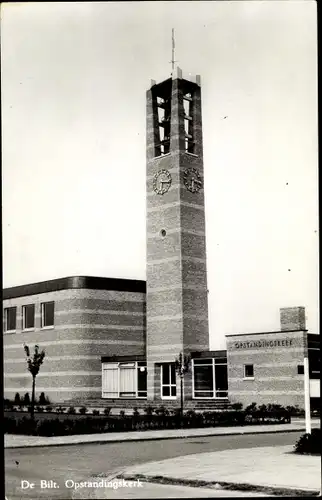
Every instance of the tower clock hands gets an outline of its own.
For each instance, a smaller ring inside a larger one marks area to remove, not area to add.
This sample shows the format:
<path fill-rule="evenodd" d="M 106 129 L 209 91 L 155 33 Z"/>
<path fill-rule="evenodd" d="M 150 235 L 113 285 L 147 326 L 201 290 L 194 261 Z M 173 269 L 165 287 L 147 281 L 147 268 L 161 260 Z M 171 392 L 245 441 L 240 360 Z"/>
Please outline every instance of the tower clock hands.
<path fill-rule="evenodd" d="M 202 187 L 202 179 L 198 171 L 194 168 L 188 168 L 184 173 L 184 185 L 185 183 L 187 189 L 193 193 L 195 193 L 201 189 Z"/>
<path fill-rule="evenodd" d="M 166 193 L 169 189 L 171 185 L 172 180 L 170 172 L 166 170 L 159 170 L 155 175 L 153 181 L 153 188 L 156 193 L 162 195 Z"/>
<path fill-rule="evenodd" d="M 201 186 L 201 182 L 200 180 L 196 178 L 192 178 L 191 180 L 192 186 L 193 188 L 195 183 L 197 186 Z"/>

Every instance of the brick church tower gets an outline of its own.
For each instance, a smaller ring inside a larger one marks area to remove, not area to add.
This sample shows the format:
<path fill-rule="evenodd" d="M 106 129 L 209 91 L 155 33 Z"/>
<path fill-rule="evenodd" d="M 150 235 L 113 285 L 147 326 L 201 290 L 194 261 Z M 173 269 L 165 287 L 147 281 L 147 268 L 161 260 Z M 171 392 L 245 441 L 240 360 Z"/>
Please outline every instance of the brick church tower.
<path fill-rule="evenodd" d="M 180 386 L 175 374 L 174 362 L 180 352 L 203 351 L 209 349 L 205 226 L 205 214 L 203 180 L 203 156 L 200 76 L 196 76 L 196 83 L 183 79 L 181 71 L 178 67 L 175 75 L 159 84 L 152 81 L 152 86 L 147 92 L 147 266 L 147 339 L 148 399 L 178 399 Z M 184 399 L 191 399 L 191 381 L 186 380 Z"/>

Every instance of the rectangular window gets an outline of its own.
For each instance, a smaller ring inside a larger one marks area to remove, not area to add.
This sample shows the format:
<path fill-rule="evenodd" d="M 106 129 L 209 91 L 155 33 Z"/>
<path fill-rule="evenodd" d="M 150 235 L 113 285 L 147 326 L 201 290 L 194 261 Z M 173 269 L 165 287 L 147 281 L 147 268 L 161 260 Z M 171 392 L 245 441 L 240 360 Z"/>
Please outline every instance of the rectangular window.
<path fill-rule="evenodd" d="M 161 365 L 161 398 L 169 398 L 176 399 L 176 374 L 175 367 L 174 363 L 166 363 Z"/>
<path fill-rule="evenodd" d="M 4 309 L 5 323 L 4 331 L 7 332 L 11 332 L 16 331 L 16 324 L 17 308 L 16 307 L 12 307 Z"/>
<path fill-rule="evenodd" d="M 23 306 L 23 330 L 30 329 L 34 329 L 35 325 L 35 306 L 34 304 L 31 304 Z"/>
<path fill-rule="evenodd" d="M 299 365 L 297 366 L 298 374 L 302 374 L 300 375 L 304 374 L 304 365 Z"/>
<path fill-rule="evenodd" d="M 194 370 L 194 391 L 195 397 L 208 398 L 213 398 L 213 369 L 212 365 L 196 365 L 195 363 Z"/>
<path fill-rule="evenodd" d="M 211 399 L 220 398 L 228 398 L 228 382 L 227 361 L 227 357 L 219 357 L 221 358 L 199 359 L 193 359 L 192 365 L 193 381 L 193 398 L 207 398 Z"/>
<path fill-rule="evenodd" d="M 55 326 L 54 325 L 54 302 L 47 302 L 41 304 L 41 326 L 42 328 Z"/>
<path fill-rule="evenodd" d="M 248 364 L 244 365 L 244 378 L 254 378 L 254 368 L 253 364 Z"/>
<path fill-rule="evenodd" d="M 131 398 L 135 397 L 140 398 L 147 398 L 147 371 L 146 362 L 123 362 L 109 363 L 102 363 L 102 398 Z"/>

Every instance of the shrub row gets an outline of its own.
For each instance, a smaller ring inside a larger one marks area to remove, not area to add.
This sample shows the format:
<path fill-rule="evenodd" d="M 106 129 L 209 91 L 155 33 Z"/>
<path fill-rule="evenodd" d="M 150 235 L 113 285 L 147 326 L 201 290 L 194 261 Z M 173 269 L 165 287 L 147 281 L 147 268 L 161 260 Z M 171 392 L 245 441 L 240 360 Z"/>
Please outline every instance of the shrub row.
<path fill-rule="evenodd" d="M 83 406 L 76 411 L 75 407 L 71 406 L 67 408 L 66 407 L 58 406 L 53 407 L 49 405 L 45 406 L 35 406 L 35 410 L 39 412 L 56 412 L 61 414 L 64 413 L 71 415 L 78 413 L 84 415 L 88 413 L 95 415 L 103 414 L 103 415 L 107 416 L 111 413 L 111 408 L 107 407 L 103 410 L 91 410 L 84 406 Z M 247 414 L 251 413 L 264 414 L 279 411 L 289 412 L 292 415 L 302 414 L 302 410 L 296 407 L 288 406 L 285 408 L 277 404 L 259 405 L 258 407 L 256 403 L 253 403 L 246 407 L 244 411 Z M 165 406 L 155 407 L 149 405 L 141 409 L 141 413 L 137 407 L 132 408 L 132 415 L 135 416 L 142 414 L 142 412 L 147 415 L 176 415 L 181 413 L 180 408 L 173 409 L 169 409 Z M 240 403 L 235 403 L 231 405 L 232 410 L 238 411 L 242 410 L 243 405 Z M 24 404 L 19 405 L 20 410 L 21 409 L 27 406 L 30 412 L 30 402 L 28 405 Z M 14 408 L 9 407 L 5 405 L 5 409 L 13 410 Z M 121 415 L 126 413 L 121 411 Z"/>
<path fill-rule="evenodd" d="M 15 406 L 27 406 L 31 404 L 31 399 L 29 393 L 25 393 L 23 397 L 18 393 L 17 392 L 13 401 L 9 399 L 5 398 L 4 401 L 4 408 L 7 409 L 12 409 L 14 405 Z M 35 404 L 43 405 L 47 405 L 50 404 L 49 398 L 45 396 L 45 392 L 41 392 L 39 398 L 35 400 Z"/>
<path fill-rule="evenodd" d="M 68 407 L 56 406 L 53 407 L 49 405 L 49 401 L 42 392 L 38 402 L 38 406 L 36 401 L 35 412 L 45 412 L 49 413 L 54 412 L 61 414 L 65 413 L 71 415 L 79 413 L 79 414 L 83 415 L 91 413 L 93 416 L 102 415 L 109 416 L 111 411 L 111 407 L 108 407 L 103 410 L 89 409 L 84 406 L 77 410 L 72 406 Z M 243 411 L 248 415 L 252 414 L 253 418 L 263 419 L 267 413 L 271 416 L 275 412 L 285 412 L 292 416 L 303 416 L 305 411 L 297 406 L 288 406 L 285 408 L 279 404 L 258 405 L 254 402 L 246 407 Z M 171 415 L 175 416 L 180 414 L 180 409 L 169 409 L 164 406 L 158 407 L 154 407 L 149 405 L 140 410 L 136 407 L 133 408 L 132 415 L 136 416 L 140 415 L 140 411 L 147 415 Z M 27 407 L 27 411 L 31 412 L 30 402 L 28 394 L 25 395 L 25 399 L 18 404 L 19 398 L 18 399 L 19 394 L 17 392 L 14 404 L 8 400 L 4 399 L 4 409 L 9 411 L 17 409 L 17 405 L 20 410 L 22 410 Z M 232 403 L 231 408 L 236 411 L 241 411 L 243 407 L 242 403 Z M 121 416 L 125 414 L 125 411 L 120 411 Z"/>
<path fill-rule="evenodd" d="M 65 413 L 72 415 L 77 413 L 84 415 L 89 412 L 96 416 L 102 414 L 108 416 L 111 411 L 111 407 L 106 407 L 101 413 L 98 409 L 89 410 L 84 406 L 78 409 L 78 411 L 72 406 L 68 408 L 60 406 L 53 407 L 49 405 L 42 405 L 44 406 L 35 405 L 35 412 L 43 413 L 44 412 L 50 413 L 55 412 L 60 414 Z M 8 411 L 13 411 L 17 410 L 17 405 L 12 403 L 8 400 L 4 399 L 4 409 Z M 30 401 L 27 405 L 22 403 L 18 405 L 19 411 L 26 411 L 31 412 Z"/>
<path fill-rule="evenodd" d="M 32 421 L 29 417 L 25 416 L 19 419 L 12 417 L 5 417 L 5 433 L 30 434 L 42 436 L 46 436 L 108 432 L 114 432 L 140 430 L 163 429 L 190 428 L 212 427 L 219 426 L 234 426 L 247 425 L 259 423 L 278 423 L 290 421 L 289 413 L 281 412 L 272 412 L 263 416 L 262 413 L 259 418 L 254 412 L 254 415 L 239 410 L 196 413 L 192 409 L 181 416 L 178 411 L 176 415 L 167 415 L 163 414 L 153 415 L 145 415 L 125 416 L 124 412 L 118 416 L 96 418 L 88 416 L 80 419 L 71 417 L 63 420 L 58 418 L 45 419 Z"/>
<path fill-rule="evenodd" d="M 321 454 L 321 440 L 322 436 L 320 427 L 312 429 L 310 434 L 306 434 L 302 435 L 295 445 L 295 452 L 301 454 Z"/>

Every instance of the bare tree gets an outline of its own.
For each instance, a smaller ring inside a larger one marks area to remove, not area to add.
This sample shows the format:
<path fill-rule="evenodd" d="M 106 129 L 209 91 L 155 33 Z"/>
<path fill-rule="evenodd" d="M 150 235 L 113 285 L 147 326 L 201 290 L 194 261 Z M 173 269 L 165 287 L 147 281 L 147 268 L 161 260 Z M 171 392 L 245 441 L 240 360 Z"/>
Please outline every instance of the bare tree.
<path fill-rule="evenodd" d="M 39 353 L 39 346 L 35 344 L 33 357 L 30 354 L 30 350 L 28 345 L 24 344 L 24 348 L 27 360 L 27 365 L 30 372 L 32 376 L 32 389 L 31 412 L 31 416 L 32 420 L 34 417 L 35 395 L 35 391 L 36 377 L 38 374 L 42 363 L 45 356 L 45 351 L 43 350 Z"/>
<path fill-rule="evenodd" d="M 183 399 L 184 381 L 184 377 L 186 373 L 190 370 L 191 359 L 190 355 L 183 354 L 181 351 L 178 357 L 175 361 L 175 368 L 180 378 L 181 398 L 181 417 L 183 414 L 184 401 Z"/>

